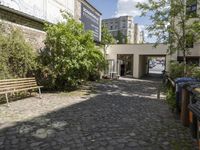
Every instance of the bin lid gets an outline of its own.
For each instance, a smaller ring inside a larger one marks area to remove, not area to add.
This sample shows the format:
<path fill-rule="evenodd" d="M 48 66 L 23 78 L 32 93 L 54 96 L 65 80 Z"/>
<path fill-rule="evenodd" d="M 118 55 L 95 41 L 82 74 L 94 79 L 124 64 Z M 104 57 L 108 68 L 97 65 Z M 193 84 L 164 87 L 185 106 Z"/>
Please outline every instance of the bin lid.
<path fill-rule="evenodd" d="M 189 77 L 183 77 L 181 78 L 176 78 L 175 81 L 176 84 L 183 82 L 195 81 L 199 81 L 195 78 Z"/>

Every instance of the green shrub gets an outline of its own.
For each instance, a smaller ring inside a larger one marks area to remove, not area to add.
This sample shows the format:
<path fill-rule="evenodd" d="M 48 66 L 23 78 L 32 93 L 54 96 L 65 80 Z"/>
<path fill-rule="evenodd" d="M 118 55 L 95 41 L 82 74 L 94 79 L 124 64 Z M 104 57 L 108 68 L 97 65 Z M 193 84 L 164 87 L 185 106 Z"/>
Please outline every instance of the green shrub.
<path fill-rule="evenodd" d="M 14 77 L 21 77 L 32 76 L 33 74 L 33 72 L 36 68 L 36 54 L 30 44 L 25 41 L 25 39 L 19 30 L 13 30 L 9 36 L 8 39 L 6 49 L 8 52 L 8 66 L 10 74 Z"/>
<path fill-rule="evenodd" d="M 196 78 L 200 79 L 200 67 L 195 67 L 192 72 L 192 76 Z"/>
<path fill-rule="evenodd" d="M 170 70 L 169 68 L 170 77 L 173 79 L 181 77 L 184 77 L 184 64 L 182 63 L 180 63 L 176 61 L 172 61 L 170 64 Z M 194 65 L 187 65 L 187 76 L 193 76 L 193 70 L 194 70 L 196 66 Z"/>
<path fill-rule="evenodd" d="M 77 22 L 73 19 L 66 17 L 67 21 L 63 22 L 53 25 L 48 25 L 46 28 L 46 32 L 47 34 L 45 42 L 45 48 L 40 52 L 39 61 L 41 65 L 39 71 L 40 75 L 40 82 L 48 88 L 52 89 L 61 90 L 74 88 L 78 85 L 83 81 L 89 79 L 90 75 L 98 73 L 105 68 L 105 59 L 102 53 L 97 48 L 93 40 L 93 36 L 91 32 L 86 32 L 83 27 L 83 25 Z"/>
<path fill-rule="evenodd" d="M 15 30 L 13 29 L 10 33 L 6 33 L 0 32 L 0 79 L 4 79 L 21 77 L 25 77 L 29 75 L 33 75 L 33 70 L 37 69 L 36 68 L 36 54 L 35 54 L 33 49 L 30 44 L 26 42 L 20 30 Z"/>
<path fill-rule="evenodd" d="M 6 38 L 2 33 L 1 31 L 0 33 L 0 79 L 5 79 L 10 77 L 8 65 L 8 55 L 7 51 L 5 51 L 6 46 L 7 44 L 6 45 L 7 40 L 7 36 Z"/>
<path fill-rule="evenodd" d="M 175 93 L 172 88 L 168 88 L 166 94 L 166 101 L 172 110 L 174 110 L 176 107 L 176 98 Z"/>

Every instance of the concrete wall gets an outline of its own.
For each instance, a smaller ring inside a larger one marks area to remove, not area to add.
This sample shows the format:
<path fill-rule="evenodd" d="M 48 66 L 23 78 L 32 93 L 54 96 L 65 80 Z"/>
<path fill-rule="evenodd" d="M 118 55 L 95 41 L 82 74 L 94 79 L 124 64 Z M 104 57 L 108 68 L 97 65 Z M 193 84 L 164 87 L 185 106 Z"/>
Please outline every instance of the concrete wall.
<path fill-rule="evenodd" d="M 144 56 L 140 55 L 139 58 L 139 73 L 138 73 L 140 77 L 141 77 L 147 74 L 147 68 L 148 64 L 146 63 L 148 63 L 147 58 L 148 60 L 148 57 L 143 55 Z"/>
<path fill-rule="evenodd" d="M 200 43 L 195 43 L 193 48 L 191 48 L 189 52 L 191 52 L 186 56 L 193 57 L 200 57 Z M 177 55 L 178 56 L 183 56 L 182 52 L 180 50 Z"/>
<path fill-rule="evenodd" d="M 155 48 L 154 46 L 153 48 L 153 44 L 124 44 L 120 45 L 113 45 L 109 46 L 106 52 L 107 56 L 107 59 L 111 59 L 115 60 L 115 64 L 117 64 L 117 54 L 132 54 L 134 55 L 133 62 L 133 77 L 135 78 L 139 78 L 143 76 L 146 73 L 147 69 L 146 71 L 147 56 L 166 56 L 167 54 L 167 50 L 168 46 L 166 45 L 161 44 Z M 169 56 L 168 55 L 166 59 L 169 60 Z M 168 63 L 167 61 L 167 65 L 168 67 Z M 117 69 L 118 68 L 114 69 L 117 70 Z"/>

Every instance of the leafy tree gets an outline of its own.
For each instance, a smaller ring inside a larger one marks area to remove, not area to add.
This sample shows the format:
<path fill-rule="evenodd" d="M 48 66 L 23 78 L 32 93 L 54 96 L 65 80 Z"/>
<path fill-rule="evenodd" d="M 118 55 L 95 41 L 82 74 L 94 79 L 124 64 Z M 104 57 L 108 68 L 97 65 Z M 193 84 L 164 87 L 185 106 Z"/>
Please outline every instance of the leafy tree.
<path fill-rule="evenodd" d="M 116 41 L 115 40 L 112 35 L 109 31 L 107 27 L 103 24 L 102 26 L 101 33 L 102 31 L 101 36 L 101 43 L 104 47 L 104 54 L 106 54 L 106 51 L 110 44 L 112 44 Z"/>
<path fill-rule="evenodd" d="M 47 25 L 46 29 L 47 37 L 46 35 L 45 45 L 46 43 L 45 49 L 42 50 L 40 54 L 39 61 L 42 65 L 41 68 L 42 76 L 40 77 L 41 81 L 45 81 L 46 85 L 50 88 L 61 90 L 68 88 L 72 88 L 75 87 L 83 81 L 88 79 L 91 74 L 98 73 L 103 69 L 105 64 L 105 60 L 103 54 L 96 47 L 93 41 L 93 37 L 91 32 L 84 31 L 83 25 L 77 22 L 73 19 L 64 14 L 64 18 L 66 21 L 58 23 L 54 25 Z"/>
<path fill-rule="evenodd" d="M 147 3 L 138 3 L 137 7 L 142 11 L 141 16 L 149 16 L 152 22 L 151 26 L 146 27 L 149 32 L 149 37 L 155 36 L 157 39 L 155 46 L 156 46 L 160 43 L 161 43 L 169 44 L 169 48 L 168 50 L 170 55 L 176 51 L 181 51 L 183 55 L 184 70 L 184 74 L 186 77 L 187 73 L 186 58 L 190 53 L 190 48 L 188 43 L 190 43 L 197 42 L 200 38 L 200 19 L 199 15 L 192 13 L 188 13 L 189 11 L 185 8 L 189 8 L 194 1 L 195 0 L 188 0 L 186 3 L 186 0 L 149 0 L 149 2 Z M 192 20 L 191 19 L 192 17 L 196 17 Z"/>
<path fill-rule="evenodd" d="M 127 41 L 127 37 L 126 37 L 119 31 L 118 31 L 116 39 L 118 42 L 118 44 L 122 44 L 127 43 L 128 39 Z"/>

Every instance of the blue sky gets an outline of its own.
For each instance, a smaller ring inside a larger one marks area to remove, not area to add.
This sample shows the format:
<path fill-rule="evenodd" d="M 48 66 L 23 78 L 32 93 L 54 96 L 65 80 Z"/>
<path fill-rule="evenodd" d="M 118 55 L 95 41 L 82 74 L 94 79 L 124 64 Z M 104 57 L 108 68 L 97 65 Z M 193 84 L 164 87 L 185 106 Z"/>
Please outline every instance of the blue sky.
<path fill-rule="evenodd" d="M 147 2 L 147 0 L 87 0 L 102 13 L 102 19 L 114 17 L 126 15 L 129 15 L 134 17 L 134 23 L 138 23 L 140 25 L 141 29 L 144 29 L 146 25 L 147 25 L 151 24 L 150 20 L 146 17 L 139 17 L 140 13 L 140 11 L 135 7 L 138 2 Z M 147 36 L 148 34 L 146 30 L 145 33 L 145 41 L 148 42 L 154 42 L 153 39 L 148 39 Z"/>

